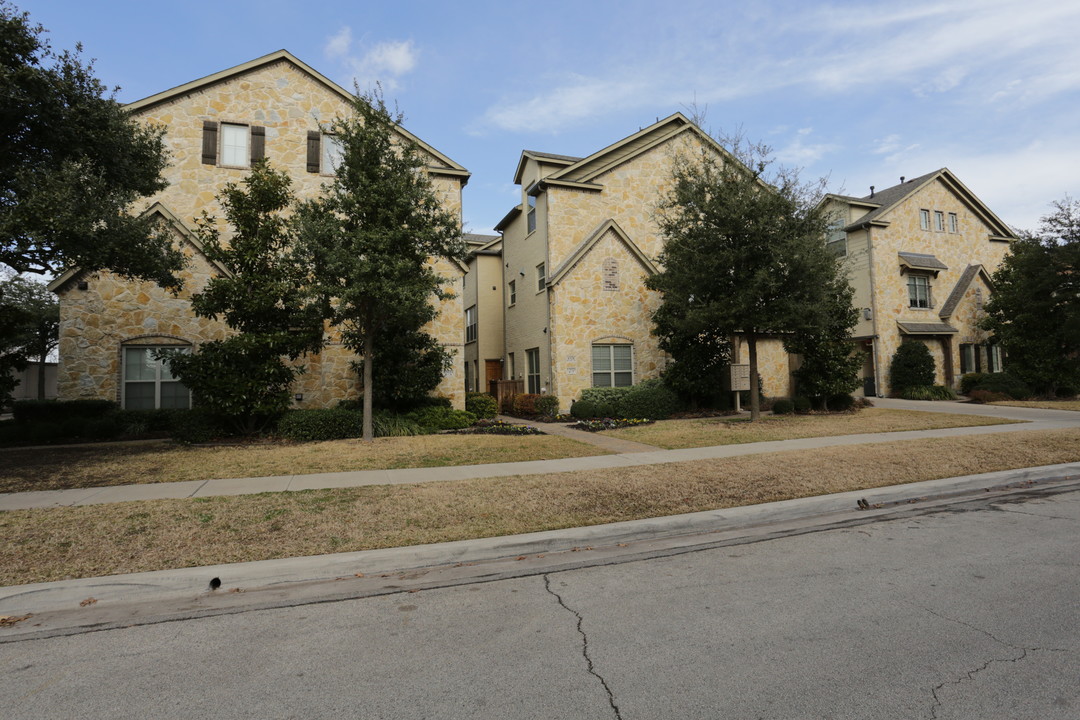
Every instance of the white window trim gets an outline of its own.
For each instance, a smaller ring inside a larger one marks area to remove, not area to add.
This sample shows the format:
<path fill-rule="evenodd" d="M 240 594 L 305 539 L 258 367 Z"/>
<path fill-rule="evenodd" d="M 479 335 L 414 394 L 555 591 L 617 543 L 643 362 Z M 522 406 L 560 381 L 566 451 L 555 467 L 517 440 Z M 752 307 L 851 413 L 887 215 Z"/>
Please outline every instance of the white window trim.
<path fill-rule="evenodd" d="M 465 342 L 468 343 L 477 341 L 478 330 L 477 315 L 477 306 L 473 305 L 465 310 L 465 323 L 466 327 Z"/>
<path fill-rule="evenodd" d="M 934 232 L 945 232 L 946 230 L 945 215 L 943 211 L 934 211 Z"/>
<path fill-rule="evenodd" d="M 546 263 L 542 262 L 536 266 L 537 278 L 537 293 L 543 293 L 546 289 Z"/>
<path fill-rule="evenodd" d="M 183 353 L 188 353 L 192 350 L 188 346 L 168 345 L 127 345 L 121 347 L 121 370 L 122 376 L 120 398 L 122 408 L 127 409 L 127 401 L 128 397 L 127 388 L 130 383 L 154 383 L 154 409 L 161 409 L 161 388 L 162 382 L 180 382 L 177 380 L 167 380 L 163 381 L 161 376 L 162 366 L 162 361 L 156 361 L 155 376 L 153 380 L 128 380 L 128 372 L 127 351 L 132 350 L 173 350 Z M 190 389 L 185 388 L 188 393 L 188 408 L 191 408 L 191 400 Z"/>
<path fill-rule="evenodd" d="M 508 284 L 508 299 L 509 297 L 508 306 L 510 307 L 515 306 L 517 297 L 516 281 L 511 279 Z"/>
<path fill-rule="evenodd" d="M 339 163 L 344 150 L 334 134 L 323 132 L 320 137 L 320 146 L 319 150 L 320 166 L 320 174 L 325 175 L 335 175 L 337 166 L 332 164 L 333 155 L 330 151 L 330 147 L 337 145 L 337 158 Z"/>
<path fill-rule="evenodd" d="M 908 309 L 925 310 L 933 309 L 933 297 L 932 292 L 931 279 L 928 275 L 916 274 L 911 274 L 908 277 L 905 287 L 908 299 Z M 919 299 L 919 294 L 917 289 L 914 297 L 912 295 L 912 290 L 913 280 L 916 288 L 920 285 L 919 278 L 925 282 L 926 294 L 926 305 L 915 304 Z"/>
<path fill-rule="evenodd" d="M 251 134 L 250 125 L 242 123 L 226 122 L 222 121 L 219 126 L 218 166 L 232 168 L 251 168 Z M 241 130 L 244 135 L 244 145 L 242 153 L 242 158 L 243 162 L 239 164 L 226 162 L 226 128 L 236 128 Z"/>
<path fill-rule="evenodd" d="M 591 368 L 590 382 L 592 387 L 628 387 L 633 385 L 635 380 L 635 353 L 633 344 L 623 343 L 593 343 L 590 348 L 590 362 Z M 617 370 L 615 366 L 614 347 L 627 347 L 630 351 L 630 370 Z M 608 358 L 610 362 L 610 370 L 603 370 L 597 371 L 594 364 L 596 348 L 606 348 L 608 352 Z M 630 376 L 630 385 L 616 385 L 616 375 L 625 375 L 628 371 Z M 610 385 L 596 385 L 596 375 L 601 373 L 609 375 Z"/>
<path fill-rule="evenodd" d="M 950 212 L 948 215 L 948 231 L 951 233 L 959 233 L 958 213 Z"/>
<path fill-rule="evenodd" d="M 541 366 L 539 348 L 526 350 L 526 392 L 530 394 L 539 394 L 542 388 L 540 380 L 541 372 Z M 535 378 L 535 393 L 533 389 L 533 378 Z M 535 367 L 532 359 L 535 358 Z"/>
<path fill-rule="evenodd" d="M 930 231 L 931 227 L 931 218 L 929 209 L 920 209 L 920 226 L 922 230 Z"/>

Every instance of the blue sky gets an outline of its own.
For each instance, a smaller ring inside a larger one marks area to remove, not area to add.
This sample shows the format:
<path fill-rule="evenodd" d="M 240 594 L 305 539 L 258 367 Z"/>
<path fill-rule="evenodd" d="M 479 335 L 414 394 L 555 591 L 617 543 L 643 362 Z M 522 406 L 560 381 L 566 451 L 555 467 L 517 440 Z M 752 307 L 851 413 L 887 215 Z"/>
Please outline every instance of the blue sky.
<path fill-rule="evenodd" d="M 828 175 L 830 190 L 858 196 L 947 165 L 1010 226 L 1033 229 L 1052 201 L 1080 193 L 1080 4 L 1064 0 L 959 0 L 947 2 L 684 2 L 667 6 L 643 1 L 361 2 L 263 0 L 259 2 L 23 0 L 14 3 L 47 29 L 56 49 L 81 43 L 104 83 L 121 87 L 117 98 L 126 103 L 283 48 L 346 87 L 380 81 L 407 116 L 406 127 L 474 173 L 463 198 L 467 230 L 486 234 L 519 199 L 512 175 L 522 149 L 585 156 L 693 103 L 707 109 L 706 129 L 730 133 L 740 128 L 747 138 L 768 143 L 781 163 L 802 168 L 804 180 Z"/>

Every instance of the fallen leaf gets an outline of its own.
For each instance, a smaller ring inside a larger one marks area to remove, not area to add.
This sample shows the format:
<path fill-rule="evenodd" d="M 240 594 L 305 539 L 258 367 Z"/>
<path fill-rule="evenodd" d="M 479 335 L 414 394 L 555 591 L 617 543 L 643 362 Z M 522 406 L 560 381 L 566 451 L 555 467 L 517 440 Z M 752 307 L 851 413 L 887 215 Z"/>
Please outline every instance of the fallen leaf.
<path fill-rule="evenodd" d="M 407 591 L 409 592 L 410 594 L 419 592 L 419 589 L 412 589 Z"/>
<path fill-rule="evenodd" d="M 98 602 L 97 598 L 89 597 L 80 602 L 80 606 L 85 607 L 96 603 Z"/>
<path fill-rule="evenodd" d="M 365 577 L 364 573 L 360 572 L 358 572 L 354 574 L 354 577 L 361 578 Z"/>
<path fill-rule="evenodd" d="M 540 554 L 536 556 L 539 560 L 539 558 L 544 558 L 545 556 L 544 554 Z"/>
<path fill-rule="evenodd" d="M 0 616 L 0 627 L 9 627 L 13 626 L 17 623 L 32 617 L 32 614 L 28 614 L 21 616 Z"/>
<path fill-rule="evenodd" d="M 629 545 L 626 543 L 618 543 L 617 546 L 620 547 L 626 547 Z"/>
<path fill-rule="evenodd" d="M 521 561 L 527 559 L 527 556 L 523 556 L 519 556 L 515 559 L 518 561 Z"/>
<path fill-rule="evenodd" d="M 233 588 L 228 591 L 231 593 L 242 593 L 245 591 L 241 588 L 237 587 L 238 588 Z"/>

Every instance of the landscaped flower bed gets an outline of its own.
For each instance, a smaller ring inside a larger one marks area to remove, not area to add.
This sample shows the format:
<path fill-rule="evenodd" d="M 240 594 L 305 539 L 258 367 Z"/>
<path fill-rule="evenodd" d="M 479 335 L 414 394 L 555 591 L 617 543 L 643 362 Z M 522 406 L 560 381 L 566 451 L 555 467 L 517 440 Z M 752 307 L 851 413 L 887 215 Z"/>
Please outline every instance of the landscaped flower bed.
<path fill-rule="evenodd" d="M 533 426 L 518 425 L 490 419 L 481 419 L 468 428 L 450 431 L 449 434 L 482 434 L 505 435 L 541 435 L 546 433 Z"/>
<path fill-rule="evenodd" d="M 600 419 L 582 420 L 567 427 L 592 432 L 596 432 L 643 425 L 653 424 L 655 421 L 645 418 L 604 418 Z"/>

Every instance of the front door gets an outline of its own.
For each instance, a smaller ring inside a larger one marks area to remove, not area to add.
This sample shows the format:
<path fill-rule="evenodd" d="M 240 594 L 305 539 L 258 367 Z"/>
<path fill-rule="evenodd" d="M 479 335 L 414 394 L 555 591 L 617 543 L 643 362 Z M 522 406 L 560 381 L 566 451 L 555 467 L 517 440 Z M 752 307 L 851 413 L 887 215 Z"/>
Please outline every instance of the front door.
<path fill-rule="evenodd" d="M 491 382 L 495 380 L 499 380 L 503 379 L 503 369 L 502 360 L 498 359 L 494 360 L 489 359 L 485 361 L 485 390 L 491 389 Z"/>

